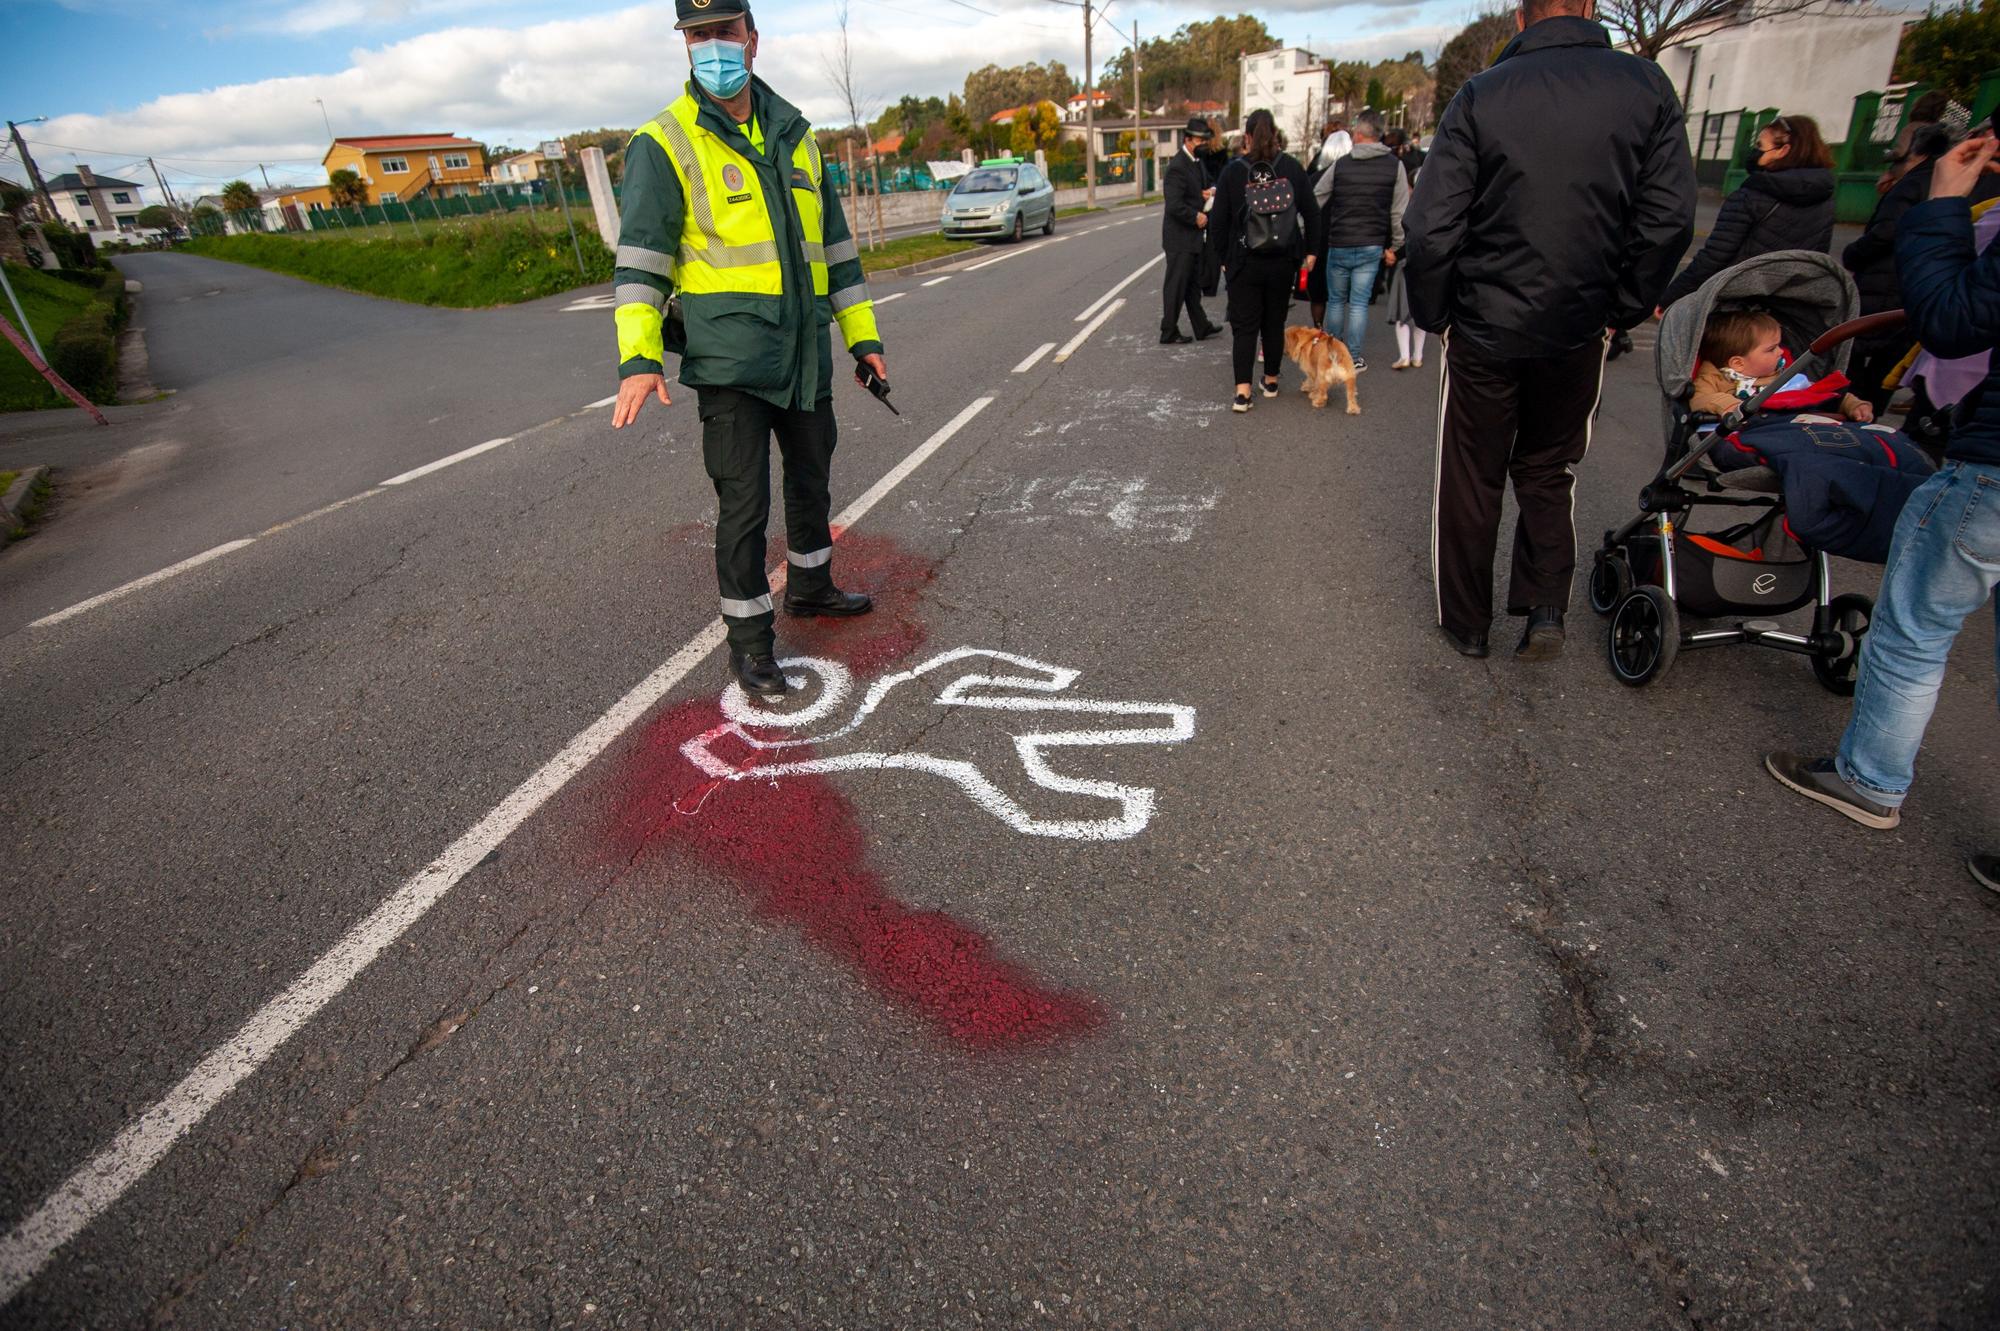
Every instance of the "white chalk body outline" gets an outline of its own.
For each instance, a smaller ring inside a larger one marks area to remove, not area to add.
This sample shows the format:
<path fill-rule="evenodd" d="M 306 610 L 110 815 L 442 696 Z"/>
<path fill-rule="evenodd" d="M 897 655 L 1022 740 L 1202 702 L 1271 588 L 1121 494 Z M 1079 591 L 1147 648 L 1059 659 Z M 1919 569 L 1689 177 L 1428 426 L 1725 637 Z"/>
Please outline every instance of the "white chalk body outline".
<path fill-rule="evenodd" d="M 807 681 L 788 672 L 803 667 L 820 676 L 821 692 L 811 705 L 792 714 L 762 710 L 733 682 L 721 697 L 725 722 L 684 743 L 680 751 L 705 775 L 725 781 L 871 770 L 911 770 L 934 774 L 959 785 L 975 804 L 1022 834 L 1077 840 L 1122 840 L 1135 836 L 1149 824 L 1156 808 L 1156 791 L 1107 781 L 1063 776 L 1047 765 L 1046 754 L 1051 749 L 1177 743 L 1193 737 L 1195 710 L 1185 705 L 1056 697 L 1073 686 L 1081 672 L 1001 651 L 962 646 L 873 683 L 846 724 L 825 733 L 796 738 L 760 739 L 751 730 L 802 730 L 832 715 L 852 691 L 852 675 L 838 663 L 808 656 L 781 661 L 796 688 Z M 1095 819 L 1041 820 L 1020 805 L 970 762 L 921 753 L 864 751 L 828 757 L 738 766 L 712 752 L 715 741 L 730 736 L 758 752 L 832 743 L 858 730 L 895 688 L 956 663 L 979 657 L 1032 674 L 976 673 L 959 676 L 937 694 L 936 704 L 1012 712 L 1161 718 L 1160 725 L 1130 729 L 1035 731 L 1013 737 L 1016 750 L 1028 779 L 1045 790 L 1112 801 L 1121 806 L 1118 815 Z"/>

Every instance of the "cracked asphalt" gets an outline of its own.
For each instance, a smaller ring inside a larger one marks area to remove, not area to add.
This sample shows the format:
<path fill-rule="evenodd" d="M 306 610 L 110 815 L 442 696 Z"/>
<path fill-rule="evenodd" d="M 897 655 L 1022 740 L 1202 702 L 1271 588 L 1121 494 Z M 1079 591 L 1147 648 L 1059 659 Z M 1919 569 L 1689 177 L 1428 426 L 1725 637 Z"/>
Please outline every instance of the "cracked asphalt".
<path fill-rule="evenodd" d="M 783 651 L 844 666 L 854 683 L 797 735 L 830 735 L 874 686 L 964 647 L 990 653 L 894 683 L 852 733 L 791 752 L 880 759 L 807 774 L 709 780 L 682 749 L 696 738 L 743 767 L 768 754 L 728 735 L 715 653 L 542 805 L 37 1273 L 0 1324 L 61 1327 L 1974 1327 L 2000 1324 L 1999 905 L 1960 866 L 2000 833 L 2000 727 L 1986 635 L 1962 639 L 1902 828 L 1871 834 L 1784 793 L 1759 768 L 1766 748 L 1830 746 L 1845 714 L 1796 659 L 1690 652 L 1652 689 L 1615 684 L 1580 596 L 1567 655 L 1548 667 L 1456 658 L 1432 629 L 1428 531 L 1436 368 L 1396 374 L 1378 324 L 1355 421 L 1287 394 L 1232 416 L 1225 342 L 1157 347 L 1158 266 L 1068 362 L 1010 371 L 1157 250 L 1157 212 L 1120 210 L 990 266 L 876 283 L 901 419 L 842 388 L 834 504 L 848 503 L 977 397 L 995 399 L 840 538 L 835 578 L 879 597 L 856 622 L 780 621 Z M 690 392 L 612 433 L 609 317 L 549 303 L 477 314 L 407 309 L 180 256 L 143 256 L 141 317 L 168 402 L 68 447 L 76 450 L 49 527 L 0 558 L 0 824 L 9 906 L 0 922 L 0 1207 L 12 1227 L 381 903 L 712 620 L 711 508 Z M 1645 358 L 1615 363 L 1577 506 L 1584 539 L 1626 516 L 1661 447 Z M 254 543 L 51 627 L 30 621 L 227 540 Z M 1192 708 L 1191 739 L 1133 740 L 1148 717 L 1109 703 Z M 975 681 L 1024 669 L 1009 656 L 1079 673 L 1054 692 Z M 380 480 L 504 433 L 515 441 L 402 486 Z M 1017 740 L 1056 728 L 1108 733 L 1046 754 L 1052 786 Z M 1135 835 L 1104 834 L 1120 802 L 1144 808 Z M 823 668 L 799 664 L 805 707 L 825 696 Z M 1843 566 L 1843 589 L 1872 590 L 1875 570 Z"/>

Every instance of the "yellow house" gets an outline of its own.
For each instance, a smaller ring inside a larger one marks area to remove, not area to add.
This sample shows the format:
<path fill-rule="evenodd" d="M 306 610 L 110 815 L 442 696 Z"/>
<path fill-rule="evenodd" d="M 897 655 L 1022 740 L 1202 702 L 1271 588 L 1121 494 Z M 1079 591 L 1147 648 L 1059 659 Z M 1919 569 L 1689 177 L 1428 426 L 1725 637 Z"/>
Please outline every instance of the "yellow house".
<path fill-rule="evenodd" d="M 329 174 L 342 168 L 356 171 L 367 189 L 367 203 L 376 204 L 391 200 L 408 201 L 427 193 L 442 197 L 477 193 L 487 171 L 480 142 L 453 135 L 440 133 L 336 138 L 322 160 Z"/>

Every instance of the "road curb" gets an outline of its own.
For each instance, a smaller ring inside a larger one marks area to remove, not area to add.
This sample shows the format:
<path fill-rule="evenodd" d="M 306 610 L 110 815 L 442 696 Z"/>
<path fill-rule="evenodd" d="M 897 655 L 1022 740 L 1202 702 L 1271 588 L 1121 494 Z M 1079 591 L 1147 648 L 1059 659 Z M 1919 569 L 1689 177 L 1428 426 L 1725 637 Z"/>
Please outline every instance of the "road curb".
<path fill-rule="evenodd" d="M 917 275 L 965 261 L 977 251 L 970 249 L 950 254 L 895 267 L 875 270 L 865 273 L 866 279 L 891 278 Z"/>
<path fill-rule="evenodd" d="M 29 520 L 45 498 L 50 468 L 44 465 L 22 469 L 0 499 L 0 544 L 24 534 Z"/>

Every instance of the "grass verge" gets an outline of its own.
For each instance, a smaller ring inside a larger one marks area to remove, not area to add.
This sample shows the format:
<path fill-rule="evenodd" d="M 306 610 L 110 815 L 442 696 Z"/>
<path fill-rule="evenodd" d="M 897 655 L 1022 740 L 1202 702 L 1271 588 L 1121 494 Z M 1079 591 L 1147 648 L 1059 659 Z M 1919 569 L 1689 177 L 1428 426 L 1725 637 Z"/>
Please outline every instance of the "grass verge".
<path fill-rule="evenodd" d="M 122 277 L 81 272 L 70 278 L 20 265 L 8 265 L 6 275 L 23 307 L 39 345 L 58 370 L 88 396 L 103 390 L 101 371 L 85 366 L 87 383 L 76 383 L 76 365 L 65 365 L 65 350 L 86 341 L 95 359 L 102 351 L 95 325 L 122 320 Z M 9 346 L 0 349 L 0 411 L 64 408 L 71 405 L 21 356 Z M 93 302 L 103 307 L 104 319 L 92 314 Z M 112 294 L 102 282 L 118 282 L 117 292 Z M 12 309 L 0 311 L 13 323 Z M 93 326 L 87 337 L 82 327 L 86 323 Z M 115 394 L 115 360 L 111 382 Z"/>
<path fill-rule="evenodd" d="M 871 273 L 967 251 L 977 247 L 978 241 L 948 239 L 938 234 L 923 234 L 889 240 L 876 249 L 862 252 L 863 272 Z"/>
<path fill-rule="evenodd" d="M 34 485 L 21 509 L 12 520 L 0 513 L 0 547 L 25 536 L 47 502 L 51 492 L 51 485 L 46 471 Z M 0 472 L 0 496 L 4 496 L 8 488 L 12 486 L 19 472 Z"/>
<path fill-rule="evenodd" d="M 440 228 L 416 237 L 379 228 L 347 238 L 322 235 L 310 240 L 289 235 L 267 234 L 195 238 L 184 247 L 189 253 L 255 266 L 346 290 L 434 306 L 478 308 L 516 303 L 612 280 L 613 259 L 594 229 L 577 228 L 585 269 L 580 274 L 567 229 L 535 218 L 481 218 L 467 225 Z"/>

